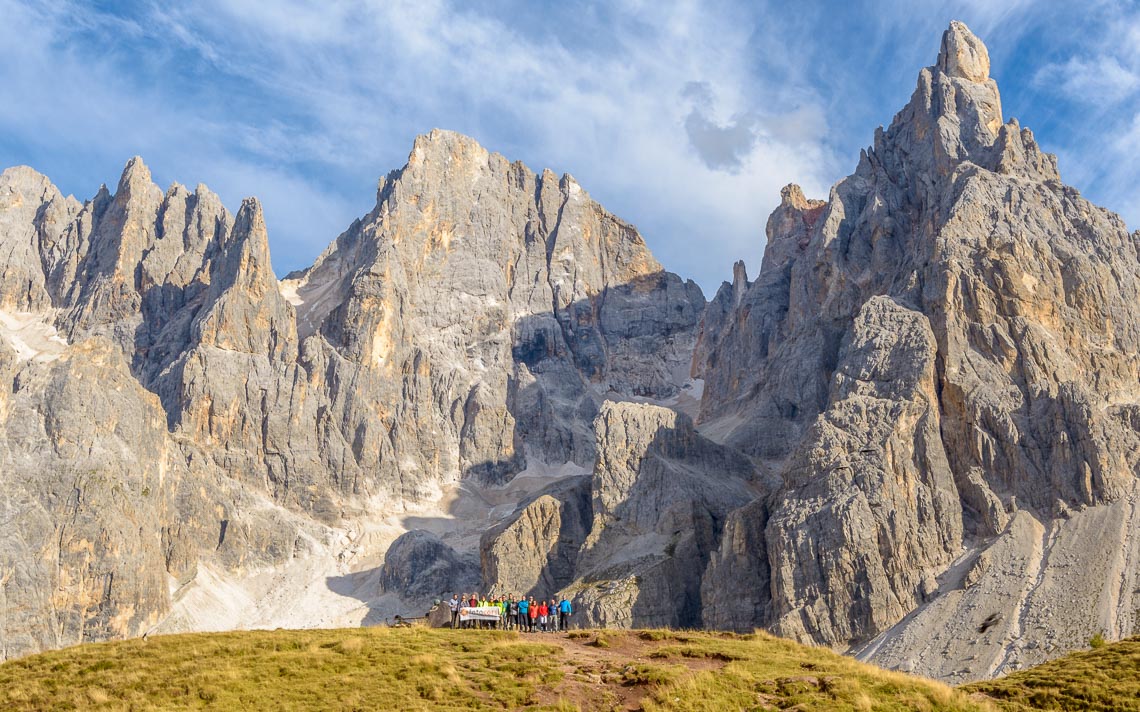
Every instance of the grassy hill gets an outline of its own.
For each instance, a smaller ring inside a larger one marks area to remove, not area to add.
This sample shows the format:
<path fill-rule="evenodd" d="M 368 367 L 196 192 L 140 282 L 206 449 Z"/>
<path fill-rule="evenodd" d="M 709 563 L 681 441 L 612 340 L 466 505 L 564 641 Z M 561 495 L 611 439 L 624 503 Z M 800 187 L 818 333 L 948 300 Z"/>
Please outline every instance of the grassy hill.
<path fill-rule="evenodd" d="M 79 646 L 0 664 L 0 710 L 80 709 L 453 710 L 483 709 L 632 710 L 818 709 L 823 710 L 995 710 L 1035 702 L 1042 689 L 1029 677 L 957 690 L 928 680 L 882 670 L 821 649 L 805 647 L 760 633 L 748 635 L 662 631 L 575 631 L 568 634 L 524 635 L 506 632 L 433 630 L 425 628 L 367 628 L 346 630 L 264 631 L 181 635 Z M 1080 669 L 1131 665 L 1131 676 L 1120 689 L 1135 696 L 1137 640 L 1128 647 L 1112 646 L 1083 656 Z M 1058 677 L 1066 672 L 1064 663 L 1053 663 Z M 1082 671 L 1072 678 L 1090 679 Z"/>
<path fill-rule="evenodd" d="M 1133 637 L 1119 642 L 1075 653 L 999 679 L 965 686 L 964 691 L 983 694 L 997 701 L 1000 710 L 1048 709 L 1105 712 L 1123 710 L 1140 710 L 1140 637 Z"/>

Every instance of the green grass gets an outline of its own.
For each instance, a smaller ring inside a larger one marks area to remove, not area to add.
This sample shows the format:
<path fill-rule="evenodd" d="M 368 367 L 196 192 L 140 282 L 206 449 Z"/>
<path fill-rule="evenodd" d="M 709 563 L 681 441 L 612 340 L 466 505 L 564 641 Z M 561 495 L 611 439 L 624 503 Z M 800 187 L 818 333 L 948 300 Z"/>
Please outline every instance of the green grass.
<path fill-rule="evenodd" d="M 656 688 L 643 705 L 646 711 L 665 710 L 797 709 L 808 710 L 992 710 L 987 702 L 971 700 L 966 695 L 940 683 L 873 667 L 824 649 L 808 647 L 762 633 L 740 636 L 685 633 L 662 638 L 666 644 L 650 653 L 653 658 L 675 661 L 700 661 L 713 666 L 683 680 Z"/>
<path fill-rule="evenodd" d="M 521 639 L 517 634 L 491 631 L 433 631 L 425 628 L 245 632 L 181 635 L 80 646 L 11 661 L 0 666 L 0 710 L 84 709 L 268 709 L 409 710 L 508 709 L 527 706 L 540 688 L 556 684 L 564 674 L 557 663 L 562 653 L 559 647 Z"/>
<path fill-rule="evenodd" d="M 995 680 L 968 685 L 963 690 L 981 693 L 997 701 L 999 709 L 1020 711 L 1033 709 L 1109 711 L 1126 710 L 1140 710 L 1140 637 L 1134 637 L 1114 643 L 1094 645 L 1092 650 L 1072 653 L 1056 660 Z"/>
<path fill-rule="evenodd" d="M 139 710 L 162 709 L 260 710 L 560 710 L 639 709 L 649 710 L 919 710 L 1140 709 L 1140 638 L 1104 646 L 999 680 L 958 689 L 909 675 L 885 671 L 820 648 L 806 647 L 761 633 L 742 635 L 680 631 L 579 631 L 558 635 L 520 635 L 512 632 L 431 630 L 426 628 L 369 628 L 344 630 L 264 631 L 180 635 L 80 646 L 19 659 L 0 665 L 0 710 Z"/>

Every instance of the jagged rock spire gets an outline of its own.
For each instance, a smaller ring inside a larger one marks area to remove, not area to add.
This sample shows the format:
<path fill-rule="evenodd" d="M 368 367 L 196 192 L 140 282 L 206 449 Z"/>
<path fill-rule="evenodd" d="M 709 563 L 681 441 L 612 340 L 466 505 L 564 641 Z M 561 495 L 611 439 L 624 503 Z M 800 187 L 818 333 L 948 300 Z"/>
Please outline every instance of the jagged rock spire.
<path fill-rule="evenodd" d="M 983 82 L 989 78 L 990 63 L 988 50 L 982 41 L 962 22 L 952 21 L 949 27 L 943 34 L 940 52 L 935 67 L 950 76 L 966 79 L 975 82 Z"/>

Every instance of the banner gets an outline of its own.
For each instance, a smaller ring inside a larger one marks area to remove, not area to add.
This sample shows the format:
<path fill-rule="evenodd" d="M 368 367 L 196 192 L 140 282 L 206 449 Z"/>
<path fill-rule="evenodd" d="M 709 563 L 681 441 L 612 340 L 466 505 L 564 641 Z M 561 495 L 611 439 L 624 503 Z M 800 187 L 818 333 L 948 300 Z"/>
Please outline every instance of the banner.
<path fill-rule="evenodd" d="M 459 608 L 459 620 L 464 621 L 474 620 L 477 621 L 499 621 L 501 617 L 501 609 L 497 606 L 475 607 L 469 607 L 465 606 Z"/>

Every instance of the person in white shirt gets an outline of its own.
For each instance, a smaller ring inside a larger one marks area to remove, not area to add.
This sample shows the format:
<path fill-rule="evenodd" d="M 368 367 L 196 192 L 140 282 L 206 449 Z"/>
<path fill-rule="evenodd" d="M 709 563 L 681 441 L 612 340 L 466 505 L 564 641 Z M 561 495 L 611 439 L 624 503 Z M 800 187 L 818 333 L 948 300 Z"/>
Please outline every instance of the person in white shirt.
<path fill-rule="evenodd" d="M 458 628 L 458 621 L 460 602 L 458 594 L 453 594 L 452 598 L 450 599 L 449 604 L 451 615 L 451 628 Z"/>

